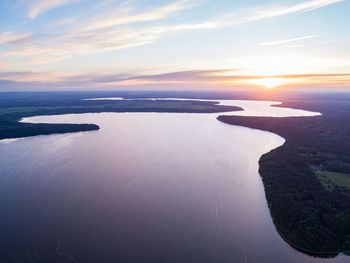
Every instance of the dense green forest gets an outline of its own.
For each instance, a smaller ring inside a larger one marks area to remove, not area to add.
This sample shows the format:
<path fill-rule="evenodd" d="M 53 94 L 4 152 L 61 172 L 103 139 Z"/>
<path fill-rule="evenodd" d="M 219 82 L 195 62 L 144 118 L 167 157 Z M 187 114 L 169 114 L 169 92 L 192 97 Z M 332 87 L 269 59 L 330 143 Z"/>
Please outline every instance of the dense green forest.
<path fill-rule="evenodd" d="M 264 184 L 266 197 L 275 225 L 281 236 L 293 246 L 306 252 L 329 256 L 336 255 L 340 252 L 350 251 L 350 188 L 338 184 L 332 177 L 341 175 L 343 180 L 350 182 L 350 99 L 339 96 L 334 98 L 320 98 L 292 100 L 288 101 L 279 106 L 296 108 L 322 112 L 323 116 L 311 117 L 298 117 L 278 118 L 256 117 L 219 116 L 218 120 L 230 124 L 244 126 L 269 131 L 280 135 L 287 140 L 284 145 L 262 156 L 259 162 L 259 170 Z M 315 174 L 321 174 L 329 175 L 328 181 L 332 187 L 328 187 L 320 177 Z"/>
<path fill-rule="evenodd" d="M 40 124 L 22 123 L 18 122 L 21 118 L 26 117 L 42 115 L 56 115 L 61 114 L 84 113 L 117 112 L 178 112 L 201 113 L 222 112 L 242 110 L 238 107 L 218 105 L 214 102 L 188 101 L 169 101 L 163 100 L 159 101 L 147 100 L 125 100 L 103 101 L 94 101 L 82 100 L 86 98 L 97 97 L 116 96 L 116 93 L 56 93 L 53 92 L 49 93 L 1 93 L 0 100 L 0 139 L 14 138 L 59 133 L 63 133 L 83 131 L 98 130 L 98 126 L 94 124 Z M 127 98 L 138 98 L 137 94 L 120 93 Z"/>

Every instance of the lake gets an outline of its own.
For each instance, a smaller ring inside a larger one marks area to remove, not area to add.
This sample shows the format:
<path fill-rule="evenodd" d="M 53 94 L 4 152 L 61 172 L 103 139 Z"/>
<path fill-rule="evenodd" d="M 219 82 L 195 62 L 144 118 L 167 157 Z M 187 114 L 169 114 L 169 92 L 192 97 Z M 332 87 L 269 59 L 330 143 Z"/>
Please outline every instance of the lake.
<path fill-rule="evenodd" d="M 94 123 L 100 126 L 100 131 L 31 137 L 17 140 L 0 141 L 1 233 L 0 239 L 3 257 L 15 258 L 14 254 L 18 253 L 18 258 L 39 258 L 46 262 L 324 262 L 349 262 L 349 258 L 341 255 L 333 259 L 322 259 L 309 256 L 295 250 L 282 240 L 275 229 L 266 202 L 263 185 L 258 170 L 258 161 L 261 155 L 283 144 L 285 139 L 273 133 L 221 123 L 215 119 L 219 114 L 157 113 L 90 113 L 24 118 L 24 122 L 63 123 Z M 274 102 L 244 101 L 219 101 L 224 105 L 241 106 L 245 111 L 225 113 L 225 115 L 264 116 L 284 117 L 289 116 L 314 116 L 318 113 L 269 106 Z"/>

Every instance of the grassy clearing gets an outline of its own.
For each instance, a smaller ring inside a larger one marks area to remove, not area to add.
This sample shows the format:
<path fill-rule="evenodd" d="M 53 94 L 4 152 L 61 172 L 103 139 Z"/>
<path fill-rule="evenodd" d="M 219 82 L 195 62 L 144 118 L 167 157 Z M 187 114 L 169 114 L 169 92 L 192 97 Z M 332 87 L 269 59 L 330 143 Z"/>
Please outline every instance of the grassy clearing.
<path fill-rule="evenodd" d="M 350 174 L 341 173 L 328 171 L 315 171 L 315 173 L 317 177 L 326 188 L 326 189 L 331 190 L 335 187 L 333 186 L 340 186 L 350 188 Z"/>

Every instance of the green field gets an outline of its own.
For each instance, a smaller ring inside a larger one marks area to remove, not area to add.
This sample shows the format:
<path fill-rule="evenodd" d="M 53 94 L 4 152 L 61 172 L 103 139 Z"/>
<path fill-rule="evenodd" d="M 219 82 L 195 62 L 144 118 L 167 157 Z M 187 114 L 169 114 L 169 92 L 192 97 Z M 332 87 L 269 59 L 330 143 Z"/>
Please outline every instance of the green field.
<path fill-rule="evenodd" d="M 341 173 L 337 172 L 327 171 L 315 171 L 315 173 L 317 177 L 326 188 L 326 189 L 330 190 L 334 188 L 334 186 L 340 186 L 350 188 L 350 174 Z"/>

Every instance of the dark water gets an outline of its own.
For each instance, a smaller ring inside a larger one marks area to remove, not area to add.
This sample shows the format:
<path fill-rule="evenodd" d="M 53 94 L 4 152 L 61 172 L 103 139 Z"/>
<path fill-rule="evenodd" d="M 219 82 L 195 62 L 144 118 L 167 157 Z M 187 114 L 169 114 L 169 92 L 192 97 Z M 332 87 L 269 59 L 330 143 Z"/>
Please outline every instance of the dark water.
<path fill-rule="evenodd" d="M 349 262 L 349 258 L 342 256 L 332 259 L 314 258 L 296 251 L 284 242 L 276 232 L 267 207 L 262 183 L 258 171 L 258 160 L 262 154 L 283 144 L 284 139 L 271 133 L 221 123 L 215 119 L 216 114 L 114 113 L 90 114 L 34 117 L 29 121 L 42 122 L 54 122 L 95 123 L 101 126 L 101 131 L 60 135 L 38 136 L 0 144 L 1 232 L 1 262 L 75 262 Z"/>

